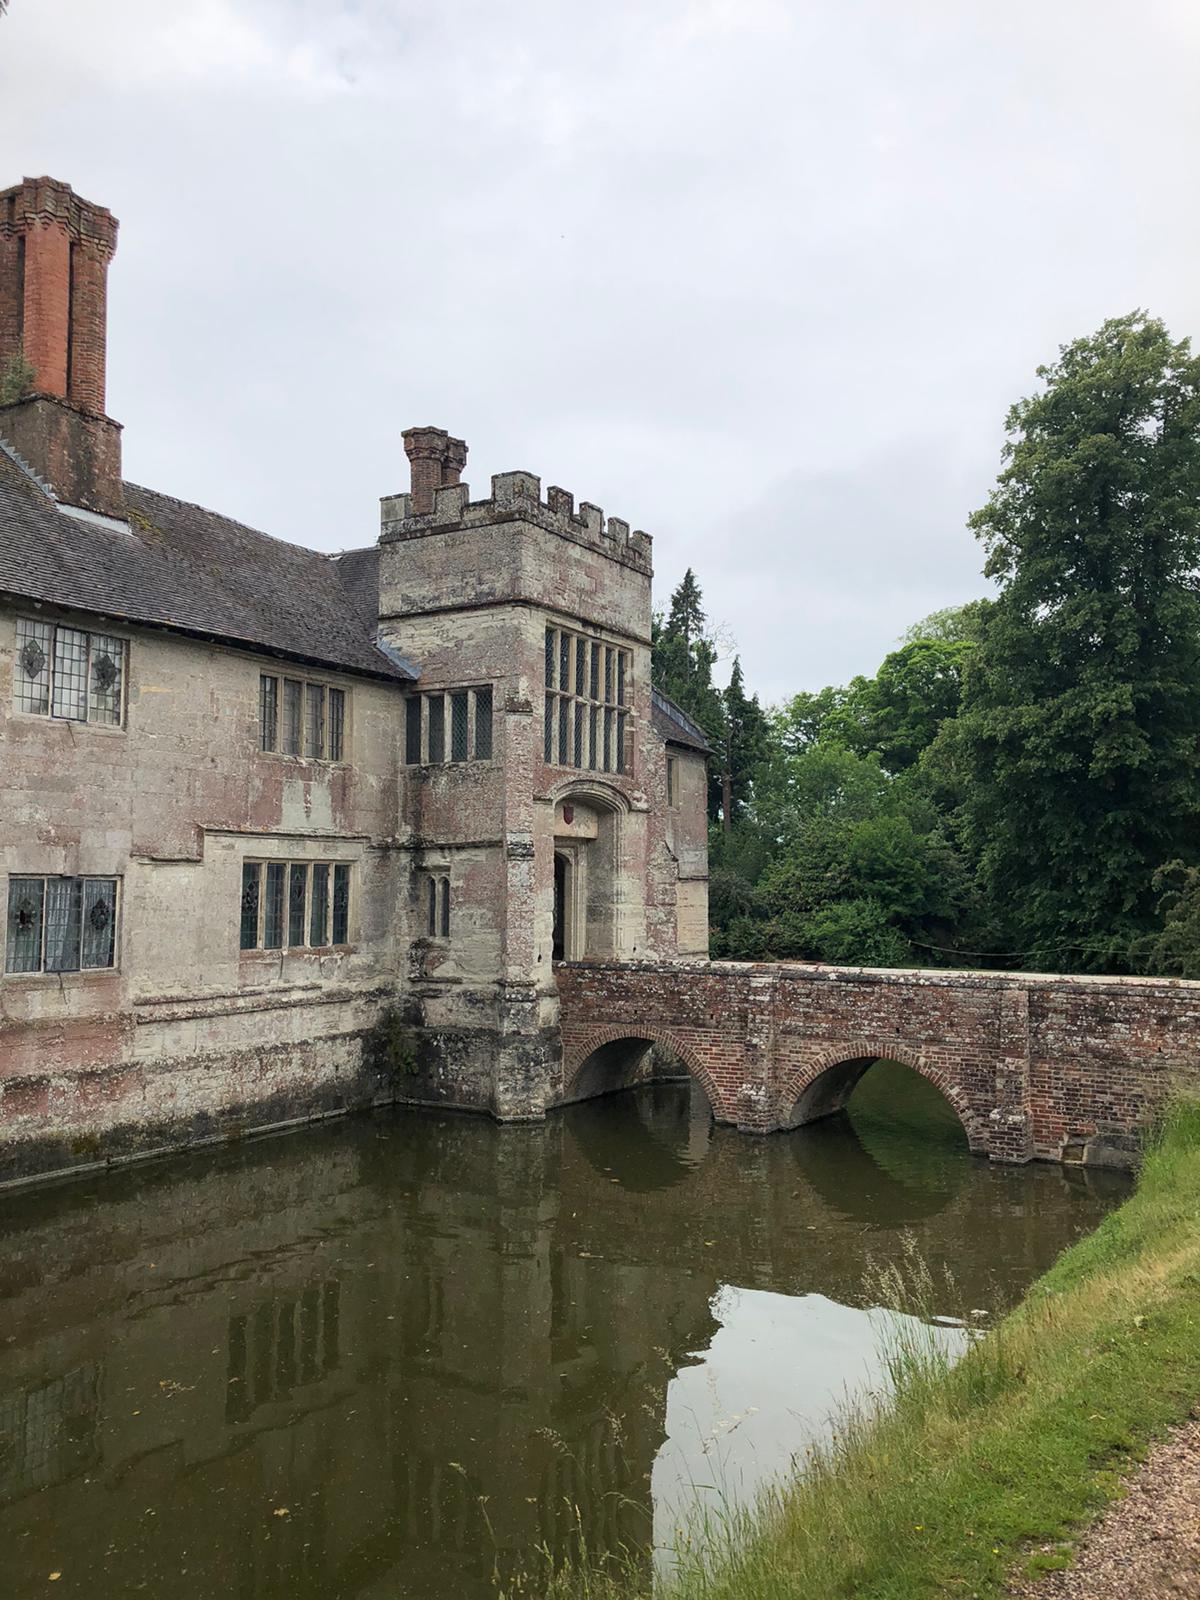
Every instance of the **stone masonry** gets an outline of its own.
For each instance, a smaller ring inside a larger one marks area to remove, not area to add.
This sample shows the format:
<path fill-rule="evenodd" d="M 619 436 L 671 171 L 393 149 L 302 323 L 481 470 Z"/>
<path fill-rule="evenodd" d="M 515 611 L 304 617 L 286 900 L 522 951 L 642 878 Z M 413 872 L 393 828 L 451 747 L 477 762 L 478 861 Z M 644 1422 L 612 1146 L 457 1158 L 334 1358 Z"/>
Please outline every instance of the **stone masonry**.
<path fill-rule="evenodd" d="M 500 474 L 480 500 L 461 482 L 467 444 L 434 427 L 407 430 L 411 493 L 385 496 L 378 541 L 330 558 L 121 479 L 119 426 L 105 415 L 106 273 L 116 245 L 116 220 L 57 180 L 37 177 L 0 193 L 0 373 L 32 369 L 30 385 L 0 412 L 0 1183 L 281 1125 L 379 1102 L 444 1103 L 516 1120 L 544 1117 L 561 1070 L 554 954 L 670 960 L 702 954 L 707 945 L 706 748 L 698 728 L 650 688 L 651 540 L 524 472 Z"/>

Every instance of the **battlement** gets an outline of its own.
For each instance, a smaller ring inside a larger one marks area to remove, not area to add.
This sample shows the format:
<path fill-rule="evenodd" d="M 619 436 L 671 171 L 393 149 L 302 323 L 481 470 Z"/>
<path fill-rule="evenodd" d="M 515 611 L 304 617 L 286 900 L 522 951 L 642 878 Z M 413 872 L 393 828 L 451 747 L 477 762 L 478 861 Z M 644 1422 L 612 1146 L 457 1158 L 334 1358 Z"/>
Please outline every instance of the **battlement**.
<path fill-rule="evenodd" d="M 542 499 L 541 478 L 528 472 L 516 471 L 492 475 L 490 498 L 472 501 L 468 484 L 458 482 L 432 491 L 432 509 L 424 513 L 414 510 L 414 495 L 405 493 L 382 497 L 380 543 L 402 542 L 462 528 L 479 528 L 509 522 L 524 522 L 589 547 L 650 575 L 653 539 L 643 531 L 631 530 L 627 520 L 605 516 L 600 507 L 582 501 L 577 510 L 572 493 L 551 485 Z"/>

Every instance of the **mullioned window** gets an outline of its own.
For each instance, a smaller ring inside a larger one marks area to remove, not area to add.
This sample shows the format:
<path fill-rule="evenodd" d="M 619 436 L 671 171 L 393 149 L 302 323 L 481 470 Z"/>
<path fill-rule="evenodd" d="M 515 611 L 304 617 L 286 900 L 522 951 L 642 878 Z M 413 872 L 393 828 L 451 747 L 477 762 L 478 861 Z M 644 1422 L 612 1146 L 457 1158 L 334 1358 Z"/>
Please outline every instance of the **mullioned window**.
<path fill-rule="evenodd" d="M 120 637 L 78 629 L 33 618 L 19 617 L 16 624 L 16 646 L 13 679 L 14 708 L 19 712 L 105 726 L 122 726 L 124 719 L 126 663 L 126 641 Z"/>
<path fill-rule="evenodd" d="M 338 762 L 345 760 L 347 729 L 347 694 L 345 690 L 312 681 L 263 673 L 260 677 L 259 717 L 261 751 Z"/>
<path fill-rule="evenodd" d="M 548 764 L 595 771 L 624 773 L 630 770 L 628 743 L 630 726 L 631 652 L 561 628 L 547 627 L 545 637 L 544 761 Z"/>
<path fill-rule="evenodd" d="M 245 861 L 243 867 L 240 913 L 240 948 L 244 950 L 320 949 L 349 943 L 350 867 L 347 863 L 295 861 Z"/>

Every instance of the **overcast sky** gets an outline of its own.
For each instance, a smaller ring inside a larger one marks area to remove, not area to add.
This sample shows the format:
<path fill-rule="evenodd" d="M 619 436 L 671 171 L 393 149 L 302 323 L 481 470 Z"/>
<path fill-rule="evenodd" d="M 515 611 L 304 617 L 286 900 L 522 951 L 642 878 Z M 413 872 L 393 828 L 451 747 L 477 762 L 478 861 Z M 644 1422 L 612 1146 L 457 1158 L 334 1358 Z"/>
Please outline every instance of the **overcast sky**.
<path fill-rule="evenodd" d="M 0 23 L 0 185 L 47 172 L 115 211 L 123 227 L 110 281 L 109 412 L 124 424 L 126 476 L 323 550 L 363 546 L 378 536 L 378 495 L 407 486 L 400 429 L 428 422 L 468 439 L 467 480 L 484 495 L 491 472 L 523 467 L 653 534 L 659 604 L 691 563 L 711 614 L 737 640 L 750 684 L 769 699 L 873 670 L 905 626 L 932 609 L 983 593 L 979 548 L 963 524 L 996 477 L 1006 409 L 1061 343 L 1139 305 L 1163 317 L 1177 336 L 1200 333 L 1200 7 L 1195 0 L 339 0 L 13 0 Z"/>

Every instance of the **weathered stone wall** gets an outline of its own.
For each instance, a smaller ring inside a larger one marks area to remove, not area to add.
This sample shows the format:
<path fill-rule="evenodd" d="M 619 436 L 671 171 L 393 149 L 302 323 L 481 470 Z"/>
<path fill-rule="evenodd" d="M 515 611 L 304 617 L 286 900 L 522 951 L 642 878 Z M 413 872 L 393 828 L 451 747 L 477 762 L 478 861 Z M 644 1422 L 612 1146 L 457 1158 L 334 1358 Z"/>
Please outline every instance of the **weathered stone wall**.
<path fill-rule="evenodd" d="M 207 1135 L 217 1129 L 290 1120 L 393 1093 L 360 1066 L 359 1040 L 400 978 L 396 908 L 407 904 L 408 854 L 396 848 L 398 689 L 325 671 L 307 674 L 348 691 L 347 760 L 334 764 L 259 752 L 259 672 L 296 670 L 264 658 L 144 630 L 114 629 L 128 640 L 127 716 L 119 729 L 13 711 L 15 611 L 0 611 L 0 928 L 6 924 L 9 877 L 24 874 L 112 875 L 121 879 L 116 966 L 102 971 L 0 975 L 0 1178 Z M 350 943 L 322 951 L 239 951 L 241 864 L 246 858 L 346 862 L 351 866 Z M 86 628 L 89 618 L 62 618 Z"/>
<path fill-rule="evenodd" d="M 1172 1087 L 1185 1083 L 1200 1087 L 1200 984 L 1168 980 L 706 963 L 681 966 L 566 964 L 558 969 L 564 1056 L 559 1098 L 577 1098 L 579 1071 L 596 1051 L 621 1039 L 649 1039 L 674 1049 L 705 1088 L 718 1119 L 760 1133 L 798 1125 L 841 1108 L 871 1061 L 884 1057 L 905 1063 L 934 1083 L 958 1111 L 972 1149 L 998 1160 L 1071 1159 L 1125 1165 L 1135 1157 L 1140 1132 Z"/>
<path fill-rule="evenodd" d="M 707 946 L 706 847 L 703 758 L 691 756 L 677 806 L 666 807 L 666 749 L 652 725 L 650 698 L 650 539 L 551 488 L 543 501 L 539 480 L 525 472 L 494 477 L 490 498 L 471 502 L 465 483 L 433 490 L 431 510 L 418 514 L 408 494 L 383 500 L 379 589 L 382 636 L 421 664 L 420 693 L 491 684 L 495 714 L 492 760 L 415 768 L 400 826 L 418 871 L 447 873 L 456 910 L 449 942 L 416 938 L 410 948 L 408 1012 L 421 1037 L 418 1066 L 406 1085 L 408 1099 L 480 1106 L 505 1117 L 539 1117 L 554 1094 L 559 1070 L 558 1001 L 553 964 L 555 830 L 566 800 L 601 814 L 605 848 L 614 852 L 615 884 L 608 927 L 613 957 L 669 959 Z M 576 630 L 629 651 L 633 766 L 625 774 L 585 771 L 544 762 L 545 631 L 548 625 Z"/>

